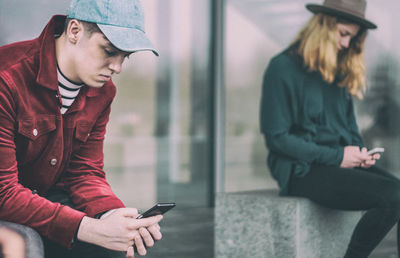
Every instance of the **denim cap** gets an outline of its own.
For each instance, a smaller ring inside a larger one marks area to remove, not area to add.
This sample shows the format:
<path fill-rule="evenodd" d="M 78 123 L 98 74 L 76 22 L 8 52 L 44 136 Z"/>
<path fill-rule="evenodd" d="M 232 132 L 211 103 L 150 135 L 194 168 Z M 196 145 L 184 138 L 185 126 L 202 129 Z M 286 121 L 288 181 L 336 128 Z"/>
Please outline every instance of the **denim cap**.
<path fill-rule="evenodd" d="M 88 22 L 96 23 L 102 32 L 113 45 L 120 50 L 127 52 L 146 51 L 146 50 L 151 51 L 158 56 L 158 52 L 147 37 L 144 28 L 144 13 L 141 4 L 139 0 L 72 0 L 67 15 L 68 17 Z"/>

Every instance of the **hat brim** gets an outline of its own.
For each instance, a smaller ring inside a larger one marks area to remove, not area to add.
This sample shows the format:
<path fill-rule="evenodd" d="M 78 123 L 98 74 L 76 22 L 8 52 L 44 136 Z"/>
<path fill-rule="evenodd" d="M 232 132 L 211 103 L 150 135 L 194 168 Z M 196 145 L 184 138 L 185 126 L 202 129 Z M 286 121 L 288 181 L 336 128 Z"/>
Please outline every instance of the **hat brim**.
<path fill-rule="evenodd" d="M 144 32 L 138 29 L 134 28 L 120 27 L 108 25 L 101 24 L 97 24 L 100 29 L 107 38 L 114 46 L 120 50 L 127 52 L 147 51 L 151 51 L 157 56 L 159 56 L 158 52 L 150 41 L 146 36 Z"/>
<path fill-rule="evenodd" d="M 323 13 L 327 14 L 341 17 L 359 24 L 368 29 L 375 29 L 378 27 L 373 23 L 363 18 L 349 13 L 342 10 L 331 7 L 315 4 L 307 4 L 306 7 L 307 9 L 315 14 L 318 13 Z"/>

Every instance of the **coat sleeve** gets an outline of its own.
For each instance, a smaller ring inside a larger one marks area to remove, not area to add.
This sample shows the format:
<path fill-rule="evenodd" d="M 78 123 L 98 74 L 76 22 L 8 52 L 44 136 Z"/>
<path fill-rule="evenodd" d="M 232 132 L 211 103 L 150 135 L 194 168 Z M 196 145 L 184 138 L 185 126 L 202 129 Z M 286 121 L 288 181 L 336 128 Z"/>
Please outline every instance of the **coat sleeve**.
<path fill-rule="evenodd" d="M 83 130 L 84 133 L 82 141 L 84 141 L 78 150 L 72 153 L 71 159 L 68 167 L 63 175 L 62 182 L 67 189 L 76 208 L 83 211 L 87 214 L 92 217 L 110 210 L 125 207 L 121 200 L 116 197 L 106 179 L 104 169 L 103 171 L 104 164 L 103 145 L 107 123 L 109 119 L 111 101 L 110 101 L 96 121 L 89 132 Z M 77 132 L 81 131 L 77 126 Z"/>
<path fill-rule="evenodd" d="M 316 163 L 330 165 L 340 165 L 343 157 L 343 148 L 335 148 L 328 146 L 319 145 L 312 141 L 293 133 L 293 129 L 298 121 L 298 113 L 301 103 L 301 77 L 290 74 L 290 64 L 282 63 L 280 60 L 272 59 L 264 76 L 262 94 L 260 113 L 260 118 L 261 130 L 264 135 L 267 146 L 271 152 L 294 160 L 303 161 L 309 163 Z"/>
<path fill-rule="evenodd" d="M 28 226 L 36 230 L 42 235 L 66 247 L 70 247 L 81 220 L 85 214 L 84 213 L 58 203 L 53 203 L 37 194 L 33 194 L 31 190 L 21 185 L 18 178 L 18 167 L 16 155 L 16 145 L 14 141 L 17 132 L 16 123 L 16 97 L 12 87 L 13 82 L 0 77 L 0 219 L 3 220 Z"/>

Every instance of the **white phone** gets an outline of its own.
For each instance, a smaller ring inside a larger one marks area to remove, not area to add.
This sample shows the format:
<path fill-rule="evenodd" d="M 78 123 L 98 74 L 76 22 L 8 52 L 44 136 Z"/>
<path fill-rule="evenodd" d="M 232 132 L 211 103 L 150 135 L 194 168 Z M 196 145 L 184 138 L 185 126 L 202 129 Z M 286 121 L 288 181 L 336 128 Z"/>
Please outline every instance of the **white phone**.
<path fill-rule="evenodd" d="M 374 148 L 372 149 L 367 152 L 368 155 L 372 155 L 378 153 L 382 153 L 384 152 L 384 148 Z"/>

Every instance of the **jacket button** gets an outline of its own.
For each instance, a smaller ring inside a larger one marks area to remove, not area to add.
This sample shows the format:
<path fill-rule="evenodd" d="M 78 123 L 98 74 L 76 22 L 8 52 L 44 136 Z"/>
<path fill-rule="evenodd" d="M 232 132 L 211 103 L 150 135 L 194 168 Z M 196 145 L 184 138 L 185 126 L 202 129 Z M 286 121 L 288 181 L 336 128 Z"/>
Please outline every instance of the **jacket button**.
<path fill-rule="evenodd" d="M 50 163 L 53 167 L 54 166 L 57 164 L 57 159 L 53 158 L 54 159 L 51 159 Z"/>
<path fill-rule="evenodd" d="M 35 189 L 33 189 L 32 192 L 32 194 L 37 194 L 39 192 Z"/>
<path fill-rule="evenodd" d="M 38 134 L 38 130 L 36 128 L 32 130 L 34 131 L 32 132 L 34 136 L 37 136 Z"/>

